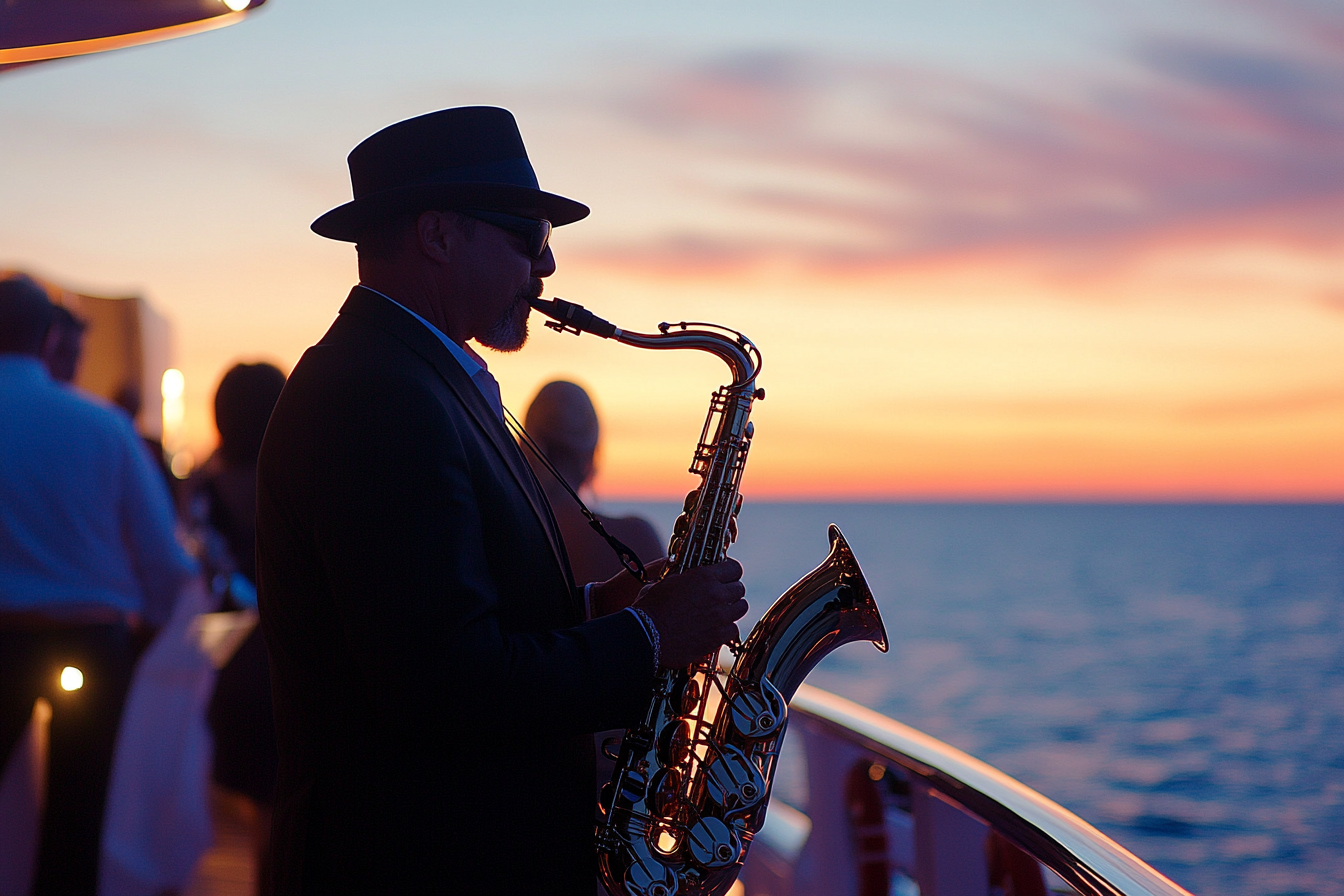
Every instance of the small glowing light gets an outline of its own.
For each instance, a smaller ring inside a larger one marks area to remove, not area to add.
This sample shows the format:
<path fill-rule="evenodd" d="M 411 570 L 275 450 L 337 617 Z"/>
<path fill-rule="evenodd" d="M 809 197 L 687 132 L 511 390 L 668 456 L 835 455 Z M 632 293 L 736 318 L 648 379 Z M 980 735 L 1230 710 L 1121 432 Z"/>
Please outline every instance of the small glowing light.
<path fill-rule="evenodd" d="M 235 12 L 240 12 L 246 9 L 250 6 L 251 0 L 223 0 L 225 6 Z"/>
<path fill-rule="evenodd" d="M 60 676 L 60 686 L 66 691 L 73 691 L 81 689 L 84 683 L 84 677 L 81 670 L 72 666 L 67 666 L 62 669 Z"/>
<path fill-rule="evenodd" d="M 179 479 L 186 479 L 194 468 L 194 455 L 189 451 L 184 450 L 173 455 L 170 462 L 170 469 L 174 476 Z"/>
<path fill-rule="evenodd" d="M 183 397 L 185 377 L 179 369 L 170 368 L 164 371 L 161 382 L 161 393 L 164 400 L 174 400 Z"/>
<path fill-rule="evenodd" d="M 886 767 L 878 763 L 873 763 L 868 770 L 868 776 L 872 781 L 877 782 L 882 780 L 886 772 Z"/>
<path fill-rule="evenodd" d="M 165 428 L 171 432 L 175 432 L 177 428 L 181 425 L 184 415 L 184 405 L 181 399 L 168 399 L 163 402 L 163 416 Z"/>

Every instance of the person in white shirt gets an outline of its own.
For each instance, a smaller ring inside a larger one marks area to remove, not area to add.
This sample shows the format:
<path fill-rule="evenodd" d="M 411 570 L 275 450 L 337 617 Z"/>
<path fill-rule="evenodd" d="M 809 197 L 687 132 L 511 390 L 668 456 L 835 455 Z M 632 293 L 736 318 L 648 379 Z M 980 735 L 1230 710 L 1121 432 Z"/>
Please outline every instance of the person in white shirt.
<path fill-rule="evenodd" d="M 135 659 L 132 630 L 149 631 L 167 621 L 180 589 L 195 567 L 174 537 L 174 514 L 167 491 L 129 420 L 121 411 L 53 380 L 40 359 L 53 337 L 54 308 L 39 285 L 23 275 L 11 275 L 0 281 L 0 762 L 5 762 L 29 721 L 36 699 L 45 698 L 52 706 L 46 800 L 34 888 L 35 894 L 95 892 L 100 833 L 114 742 Z M 82 676 L 82 687 L 66 690 Z"/>

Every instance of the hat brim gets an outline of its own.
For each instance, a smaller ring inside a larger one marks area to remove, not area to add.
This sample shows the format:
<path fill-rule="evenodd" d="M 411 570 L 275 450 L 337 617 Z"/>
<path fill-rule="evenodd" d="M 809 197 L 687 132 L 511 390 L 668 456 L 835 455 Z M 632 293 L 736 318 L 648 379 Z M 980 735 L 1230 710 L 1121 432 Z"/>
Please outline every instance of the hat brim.
<path fill-rule="evenodd" d="M 337 207 L 320 216 L 309 226 L 318 235 L 338 241 L 357 242 L 372 227 L 398 214 L 432 209 L 475 208 L 549 220 L 554 227 L 576 222 L 587 216 L 590 210 L 586 205 L 559 195 L 523 186 L 493 183 L 452 183 L 411 185 L 370 194 Z"/>

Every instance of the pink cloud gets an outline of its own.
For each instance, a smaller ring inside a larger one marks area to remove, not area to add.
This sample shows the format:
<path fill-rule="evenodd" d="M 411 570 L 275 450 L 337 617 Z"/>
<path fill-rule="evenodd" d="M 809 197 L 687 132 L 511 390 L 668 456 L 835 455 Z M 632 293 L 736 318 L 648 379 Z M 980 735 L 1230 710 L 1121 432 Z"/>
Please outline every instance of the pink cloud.
<path fill-rule="evenodd" d="M 1139 238 L 1161 231 L 1281 218 L 1284 207 L 1311 206 L 1316 214 L 1293 227 L 1337 234 L 1344 191 L 1344 57 L 1306 40 L 1299 51 L 1243 47 L 1186 38 L 1153 37 L 1133 44 L 1128 76 L 1062 73 L 1053 84 L 998 84 L 929 68 L 790 53 L 743 53 L 672 66 L 608 96 L 609 109 L 644 132 L 684 146 L 689 156 L 767 172 L 747 183 L 694 175 L 696 189 L 739 207 L 848 228 L 863 237 L 852 250 L 801 237 L 715 239 L 699 234 L 668 234 L 662 245 L 610 246 L 613 260 L 628 252 L 717 259 L 748 258 L 777 248 L 816 260 L 888 260 L 1014 246 L 1053 248 Z M 1319 13 L 1332 22 L 1344 41 L 1344 16 Z M 1279 16 L 1283 29 L 1309 20 Z"/>

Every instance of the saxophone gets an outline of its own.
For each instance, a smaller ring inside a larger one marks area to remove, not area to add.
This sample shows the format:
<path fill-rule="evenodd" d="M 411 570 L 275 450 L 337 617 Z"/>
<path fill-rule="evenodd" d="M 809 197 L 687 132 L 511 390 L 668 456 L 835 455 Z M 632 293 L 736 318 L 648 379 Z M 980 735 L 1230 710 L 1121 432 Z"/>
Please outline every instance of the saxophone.
<path fill-rule="evenodd" d="M 883 622 L 861 570 L 838 527 L 829 526 L 830 555 L 778 599 L 742 642 L 728 645 L 736 660 L 724 676 L 713 654 L 684 669 L 660 670 L 642 721 L 624 734 L 612 779 L 599 798 L 596 844 L 602 883 L 615 896 L 722 896 L 738 878 L 752 840 L 763 823 L 792 695 L 807 673 L 838 645 L 858 640 L 872 641 L 883 653 L 889 648 Z M 762 364 L 758 349 L 741 333 L 710 323 L 659 324 L 657 335 L 624 331 L 570 301 L 535 299 L 532 306 L 553 319 L 545 325 L 560 332 L 589 333 L 640 348 L 701 350 L 716 355 L 730 367 L 733 381 L 715 391 L 690 469 L 701 481 L 688 495 L 670 540 L 664 575 L 722 561 L 736 533 L 740 481 L 754 430 L 749 418 L 753 401 L 765 398 L 754 382 Z"/>

